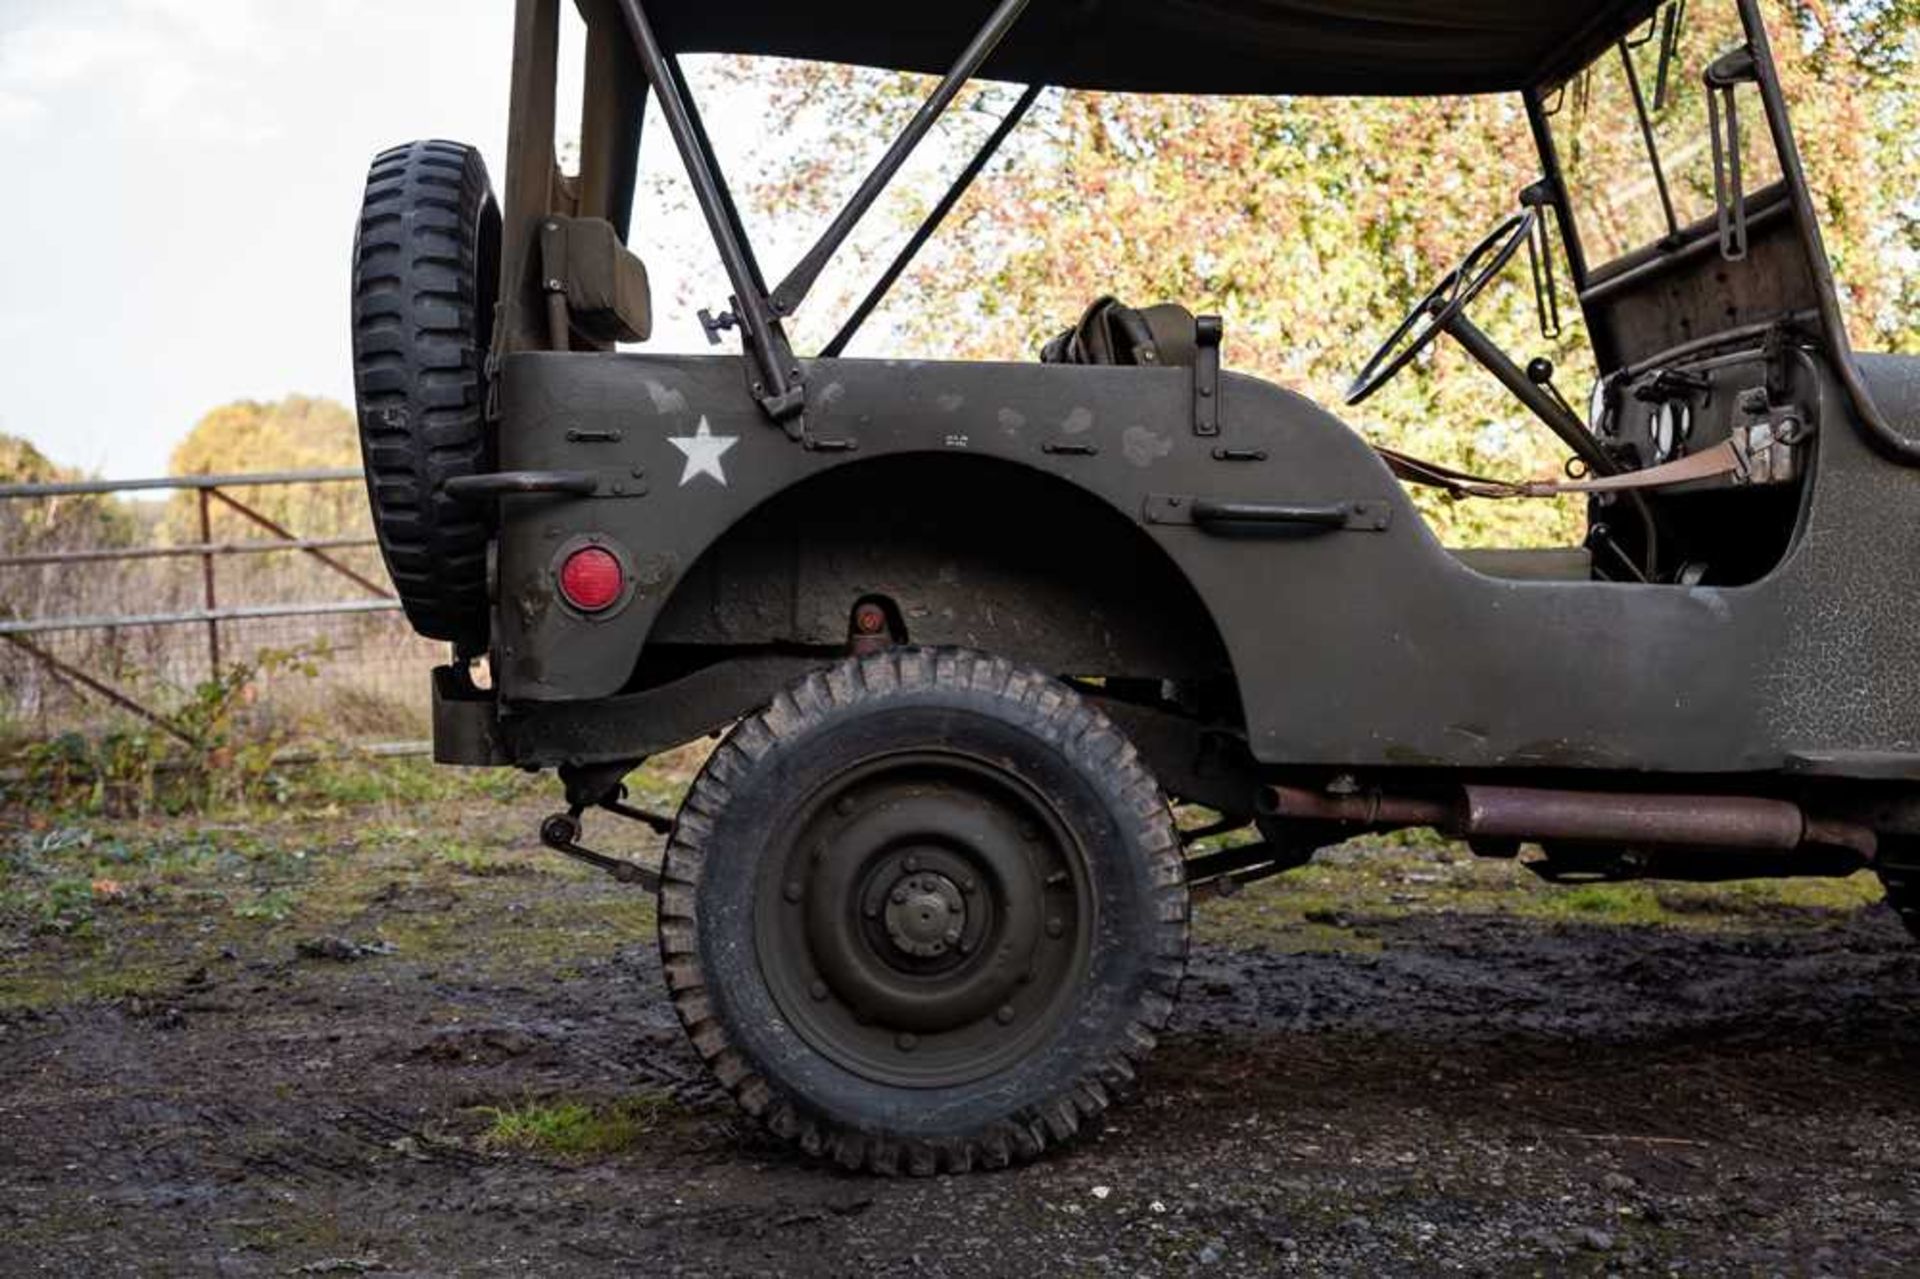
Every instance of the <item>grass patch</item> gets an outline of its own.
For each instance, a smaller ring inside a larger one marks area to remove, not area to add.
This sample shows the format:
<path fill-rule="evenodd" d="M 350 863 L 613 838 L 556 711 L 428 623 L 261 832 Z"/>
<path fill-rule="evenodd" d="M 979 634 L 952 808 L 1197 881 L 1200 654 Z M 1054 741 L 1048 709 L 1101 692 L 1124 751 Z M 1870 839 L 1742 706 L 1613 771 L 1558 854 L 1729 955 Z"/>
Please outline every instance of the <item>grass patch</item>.
<path fill-rule="evenodd" d="M 605 1104 L 591 1104 L 575 1101 L 530 1102 L 513 1108 L 483 1108 L 489 1122 L 477 1141 L 483 1149 L 512 1151 L 566 1158 L 601 1156 L 623 1152 L 660 1127 L 674 1104 L 665 1092 L 646 1092 Z"/>
<path fill-rule="evenodd" d="M 1605 882 L 1563 887 L 1542 897 L 1540 913 L 1552 917 L 1601 920 L 1618 923 L 1654 924 L 1668 921 L 1656 892 L 1647 884 Z"/>
<path fill-rule="evenodd" d="M 551 855 L 544 850 L 514 851 L 499 853 L 472 846 L 450 845 L 436 850 L 436 858 L 463 875 L 475 878 L 534 878 L 554 876 L 559 868 L 551 863 Z"/>
<path fill-rule="evenodd" d="M 437 764 L 421 757 L 346 759 L 319 763 L 289 772 L 288 804 L 297 808 L 413 806 L 451 801 L 498 803 L 553 796 L 555 787 L 551 776 L 531 775 L 509 768 L 456 768 Z"/>

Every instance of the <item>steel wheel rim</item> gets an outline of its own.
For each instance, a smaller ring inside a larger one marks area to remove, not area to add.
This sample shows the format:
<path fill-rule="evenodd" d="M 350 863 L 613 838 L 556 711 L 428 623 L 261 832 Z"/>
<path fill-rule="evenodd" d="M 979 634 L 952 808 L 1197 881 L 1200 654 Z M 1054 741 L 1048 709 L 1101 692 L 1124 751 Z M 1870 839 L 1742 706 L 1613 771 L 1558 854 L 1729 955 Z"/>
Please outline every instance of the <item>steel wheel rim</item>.
<path fill-rule="evenodd" d="M 880 754 L 838 773 L 803 797 L 781 828 L 789 833 L 765 856 L 756 890 L 754 932 L 760 970 L 776 1005 L 802 1039 L 834 1064 L 875 1082 L 922 1089 L 970 1083 L 1006 1069 L 1035 1049 L 1066 1021 L 1091 953 L 1095 905 L 1085 851 L 1055 804 L 1002 765 L 954 750 L 914 750 Z"/>

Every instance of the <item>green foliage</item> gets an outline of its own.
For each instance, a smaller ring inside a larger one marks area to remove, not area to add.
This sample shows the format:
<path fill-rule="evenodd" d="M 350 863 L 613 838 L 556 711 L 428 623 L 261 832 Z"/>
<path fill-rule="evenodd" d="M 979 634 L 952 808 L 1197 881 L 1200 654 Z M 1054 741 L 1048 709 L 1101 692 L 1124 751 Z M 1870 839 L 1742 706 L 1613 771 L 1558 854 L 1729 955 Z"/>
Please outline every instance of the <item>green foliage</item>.
<path fill-rule="evenodd" d="M 261 649 L 248 661 L 230 662 L 162 713 L 186 737 L 184 741 L 154 724 L 93 734 L 64 733 L 50 739 L 16 742 L 0 761 L 18 775 L 1 798 L 29 807 L 64 813 L 130 815 L 157 810 L 176 814 L 282 796 L 287 783 L 275 772 L 274 760 L 293 735 L 287 726 L 249 716 L 259 678 L 279 672 L 312 679 L 328 651 L 323 644 L 293 649 Z"/>
<path fill-rule="evenodd" d="M 234 906 L 232 912 L 236 918 L 250 920 L 283 921 L 292 913 L 298 900 L 292 890 L 285 888 L 272 888 L 250 899 Z"/>

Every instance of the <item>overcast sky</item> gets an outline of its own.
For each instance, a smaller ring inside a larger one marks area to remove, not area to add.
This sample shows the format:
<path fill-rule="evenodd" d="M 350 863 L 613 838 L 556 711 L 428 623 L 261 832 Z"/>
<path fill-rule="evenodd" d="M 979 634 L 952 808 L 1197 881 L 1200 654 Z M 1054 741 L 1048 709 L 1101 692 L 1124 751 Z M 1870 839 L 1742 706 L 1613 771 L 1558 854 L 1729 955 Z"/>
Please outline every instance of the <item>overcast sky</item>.
<path fill-rule="evenodd" d="M 500 180 L 510 46 L 511 0 L 0 0 L 0 264 L 0 430 L 28 437 L 57 461 L 118 478 L 163 473 L 170 449 L 205 410 L 236 397 L 276 398 L 291 391 L 351 397 L 346 301 L 350 236 L 368 160 L 382 146 L 416 137 L 443 136 L 480 143 Z"/>
<path fill-rule="evenodd" d="M 0 0 L 0 305 L 0 431 L 27 437 L 57 462 L 120 479 L 165 473 L 169 452 L 205 411 L 231 400 L 303 393 L 352 400 L 347 302 L 350 241 L 368 162 L 381 148 L 415 138 L 442 137 L 480 144 L 498 187 L 502 179 L 513 0 Z M 693 310 L 725 302 L 724 280 L 662 128 L 648 125 L 641 170 L 664 181 L 635 234 L 652 276 L 656 326 L 649 350 L 706 349 Z M 729 89 L 708 58 L 694 58 L 687 68 L 736 187 L 806 125 L 767 130 L 757 102 Z M 765 226 L 747 211 L 770 272 L 793 257 L 816 229 L 809 220 Z M 862 285 L 861 244 L 899 235 L 896 223 L 872 218 L 816 294 Z M 571 5 L 564 5 L 561 104 L 577 104 L 580 29 Z M 897 185 L 904 189 L 951 162 L 943 141 L 925 147 Z M 991 120 L 961 120 L 956 136 L 983 135 Z M 862 340 L 884 342 L 884 316 Z"/>

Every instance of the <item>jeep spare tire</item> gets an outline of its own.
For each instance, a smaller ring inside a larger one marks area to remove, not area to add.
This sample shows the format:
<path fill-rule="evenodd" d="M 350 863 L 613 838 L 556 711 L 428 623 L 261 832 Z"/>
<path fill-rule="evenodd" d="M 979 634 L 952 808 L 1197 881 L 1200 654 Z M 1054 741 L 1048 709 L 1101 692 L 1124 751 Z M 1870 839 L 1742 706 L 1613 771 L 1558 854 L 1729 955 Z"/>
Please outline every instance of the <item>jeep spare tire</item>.
<path fill-rule="evenodd" d="M 486 562 L 490 512 L 484 505 L 456 501 L 443 490 L 447 480 L 491 470 L 493 451 L 485 419 L 485 364 L 491 342 L 502 221 L 483 160 L 473 147 L 447 141 L 422 141 L 391 148 L 373 160 L 353 244 L 352 335 L 359 438 L 375 529 L 384 560 L 410 624 L 423 636 L 450 641 L 468 654 L 483 649 L 489 632 Z"/>

